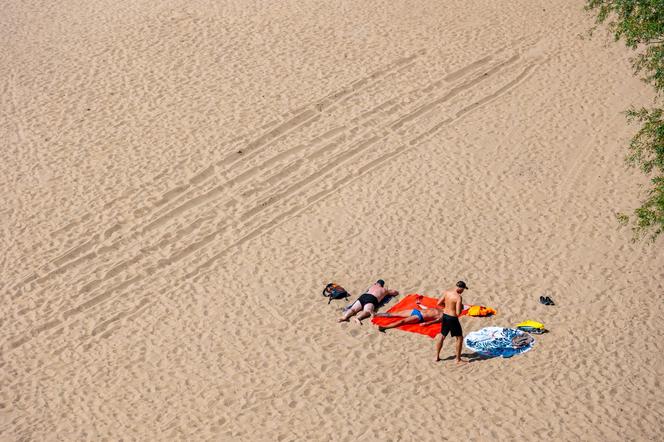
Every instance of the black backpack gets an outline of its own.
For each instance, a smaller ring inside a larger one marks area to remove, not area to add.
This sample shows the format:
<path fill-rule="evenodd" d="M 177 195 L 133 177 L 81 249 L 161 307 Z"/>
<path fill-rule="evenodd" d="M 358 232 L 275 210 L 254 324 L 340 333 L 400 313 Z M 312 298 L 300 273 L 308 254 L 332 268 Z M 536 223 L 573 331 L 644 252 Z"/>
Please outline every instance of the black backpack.
<path fill-rule="evenodd" d="M 328 304 L 330 304 L 331 300 L 336 299 L 347 299 L 350 295 L 344 288 L 339 285 L 335 283 L 328 283 L 325 287 L 322 293 L 323 296 L 328 297 Z"/>

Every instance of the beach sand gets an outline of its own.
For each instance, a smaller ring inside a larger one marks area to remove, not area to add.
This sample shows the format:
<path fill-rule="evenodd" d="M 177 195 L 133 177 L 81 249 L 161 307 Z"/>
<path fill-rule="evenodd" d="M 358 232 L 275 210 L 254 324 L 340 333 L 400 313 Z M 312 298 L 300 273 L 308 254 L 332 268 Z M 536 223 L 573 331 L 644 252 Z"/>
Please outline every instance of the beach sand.
<path fill-rule="evenodd" d="M 147 2 L 9 0 L 1 13 L 0 254 L 0 440 L 517 440 L 663 440 L 664 434 L 662 311 L 664 243 L 632 242 L 631 230 L 619 227 L 614 213 L 635 209 L 647 178 L 622 162 L 635 127 L 627 126 L 623 110 L 652 102 L 653 91 L 631 74 L 630 52 L 601 31 L 591 38 L 583 37 L 594 23 L 579 1 L 313 1 Z M 463 300 L 497 308 L 495 318 L 462 318 L 466 333 L 487 326 L 510 326 L 527 319 L 542 321 L 551 332 L 538 337 L 533 351 L 508 359 L 476 359 L 464 367 L 454 366 L 451 341 L 446 342 L 441 363 L 434 363 L 434 342 L 427 337 L 395 330 L 382 334 L 371 324 L 336 324 L 343 301 L 328 302 L 319 294 L 326 282 L 337 281 L 356 295 L 379 277 L 401 292 L 436 296 L 462 278 L 471 286 Z M 542 293 L 558 303 L 550 308 L 537 302 Z"/>

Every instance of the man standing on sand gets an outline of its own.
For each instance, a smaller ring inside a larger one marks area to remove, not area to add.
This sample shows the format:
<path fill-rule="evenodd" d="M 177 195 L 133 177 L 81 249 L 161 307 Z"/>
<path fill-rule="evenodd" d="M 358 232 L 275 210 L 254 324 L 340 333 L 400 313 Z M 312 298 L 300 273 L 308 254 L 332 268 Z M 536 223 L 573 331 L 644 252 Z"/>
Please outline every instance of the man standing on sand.
<path fill-rule="evenodd" d="M 380 302 L 387 296 L 397 296 L 399 293 L 395 290 L 390 290 L 385 288 L 385 282 L 381 279 L 380 279 L 365 291 L 338 320 L 338 322 L 348 321 L 350 317 L 359 314 L 353 319 L 360 324 L 363 319 L 373 315 Z"/>
<path fill-rule="evenodd" d="M 459 321 L 459 316 L 463 309 L 462 293 L 468 288 L 464 281 L 458 281 L 454 289 L 444 291 L 442 296 L 439 300 L 437 304 L 443 308 L 443 314 L 441 322 L 441 332 L 440 337 L 436 344 L 436 362 L 440 361 L 440 353 L 446 336 L 451 332 L 451 335 L 456 338 L 456 359 L 457 365 L 468 362 L 461 359 L 461 353 L 463 342 L 463 334 L 461 325 Z"/>

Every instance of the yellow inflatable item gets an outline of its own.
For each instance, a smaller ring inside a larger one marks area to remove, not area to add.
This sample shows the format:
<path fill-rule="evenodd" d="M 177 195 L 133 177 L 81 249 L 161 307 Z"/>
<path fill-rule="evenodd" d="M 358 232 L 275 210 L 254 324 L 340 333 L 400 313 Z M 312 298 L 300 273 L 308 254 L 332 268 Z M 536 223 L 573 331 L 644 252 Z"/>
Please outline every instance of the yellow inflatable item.
<path fill-rule="evenodd" d="M 545 328 L 544 324 L 534 321 L 530 320 L 526 320 L 516 325 L 516 327 L 526 327 L 534 329 L 543 329 Z"/>

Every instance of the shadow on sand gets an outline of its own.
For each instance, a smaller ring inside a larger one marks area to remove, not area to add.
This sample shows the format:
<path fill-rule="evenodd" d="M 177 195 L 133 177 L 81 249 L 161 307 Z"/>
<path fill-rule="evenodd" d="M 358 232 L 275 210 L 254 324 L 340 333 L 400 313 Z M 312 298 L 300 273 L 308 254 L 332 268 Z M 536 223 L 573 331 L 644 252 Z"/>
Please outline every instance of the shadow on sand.
<path fill-rule="evenodd" d="M 493 357 L 483 356 L 476 353 L 463 353 L 462 351 L 461 357 L 466 360 L 470 363 L 486 360 L 495 358 Z M 440 359 L 443 361 L 450 361 L 455 359 L 454 355 L 446 357 Z"/>

